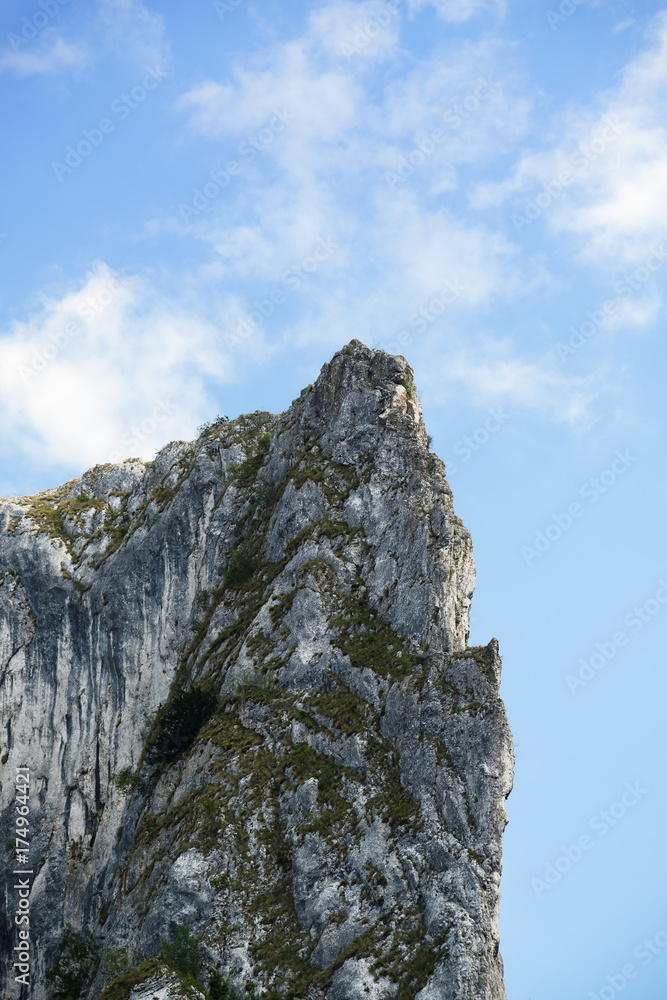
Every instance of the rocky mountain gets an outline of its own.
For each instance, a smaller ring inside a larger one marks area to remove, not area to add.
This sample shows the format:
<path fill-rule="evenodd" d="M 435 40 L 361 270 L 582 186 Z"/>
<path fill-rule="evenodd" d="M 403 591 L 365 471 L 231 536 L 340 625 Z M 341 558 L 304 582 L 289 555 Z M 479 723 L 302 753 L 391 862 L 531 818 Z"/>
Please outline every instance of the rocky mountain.
<path fill-rule="evenodd" d="M 514 766 L 510 735 L 499 694 L 500 662 L 495 638 L 485 647 L 467 647 L 474 569 L 471 538 L 454 511 L 443 464 L 430 450 L 411 370 L 405 360 L 351 341 L 281 415 L 259 412 L 206 425 L 195 443 L 172 442 L 151 463 L 135 460 L 95 467 L 76 480 L 33 497 L 0 500 L 0 677 L 2 826 L 8 869 L 0 935 L 3 996 L 167 1000 L 181 995 L 303 997 L 313 1000 L 498 1000 L 505 997 L 497 928 L 502 836 Z M 16 922 L 29 906 L 29 925 Z"/>

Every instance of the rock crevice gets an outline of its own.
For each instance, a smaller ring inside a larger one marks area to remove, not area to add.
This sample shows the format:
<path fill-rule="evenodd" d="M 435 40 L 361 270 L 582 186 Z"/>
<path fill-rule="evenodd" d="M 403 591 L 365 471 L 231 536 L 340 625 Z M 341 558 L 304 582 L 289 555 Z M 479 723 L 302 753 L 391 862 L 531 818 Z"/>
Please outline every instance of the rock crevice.
<path fill-rule="evenodd" d="M 43 979 L 62 950 L 62 926 L 99 936 L 101 949 L 81 983 L 82 998 L 171 998 L 183 987 L 183 971 L 163 962 L 162 943 L 186 926 L 202 948 L 197 993 L 215 973 L 237 990 L 313 999 L 504 1000 L 498 921 L 502 839 L 513 768 L 511 740 L 502 703 L 498 643 L 467 647 L 474 569 L 471 538 L 455 513 L 443 463 L 430 452 L 412 372 L 405 360 L 351 341 L 283 414 L 256 413 L 207 425 L 196 442 L 169 444 L 151 464 L 135 460 L 93 468 L 79 479 L 33 497 L 0 501 L 0 699 L 2 830 L 11 839 L 15 814 L 12 798 L 16 766 L 31 770 L 31 984 L 21 993 L 9 970 L 16 934 L 9 897 L 0 927 L 4 995 L 45 1000 L 54 988 Z"/>

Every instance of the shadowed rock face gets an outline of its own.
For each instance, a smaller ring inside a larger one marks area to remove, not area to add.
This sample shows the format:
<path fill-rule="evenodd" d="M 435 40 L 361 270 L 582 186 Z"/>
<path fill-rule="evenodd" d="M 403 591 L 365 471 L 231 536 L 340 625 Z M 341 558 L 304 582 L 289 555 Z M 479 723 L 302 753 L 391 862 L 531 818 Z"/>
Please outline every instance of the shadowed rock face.
<path fill-rule="evenodd" d="M 173 442 L 149 464 L 136 460 L 96 467 L 77 480 L 34 497 L 0 501 L 0 671 L 2 839 L 13 836 L 15 767 L 31 767 L 31 986 L 22 996 L 45 998 L 52 988 L 40 981 L 56 957 L 63 922 L 102 936 L 104 951 L 126 952 L 130 968 L 107 996 L 169 999 L 179 995 L 179 976 L 156 959 L 162 941 L 184 924 L 200 940 L 205 957 L 203 983 L 215 969 L 242 993 L 246 983 L 285 997 L 418 1000 L 498 1000 L 505 997 L 497 929 L 502 836 L 513 765 L 510 735 L 498 690 L 500 666 L 496 639 L 483 648 L 466 648 L 474 572 L 471 539 L 455 513 L 443 463 L 429 452 L 411 369 L 404 360 L 351 341 L 282 416 L 260 412 L 210 426 L 195 443 Z M 9 889 L 0 932 L 6 977 L 16 939 L 14 890 Z M 92 1000 L 106 991 L 115 972 L 102 962 L 81 993 Z M 5 996 L 20 996 L 11 974 L 3 985 Z"/>

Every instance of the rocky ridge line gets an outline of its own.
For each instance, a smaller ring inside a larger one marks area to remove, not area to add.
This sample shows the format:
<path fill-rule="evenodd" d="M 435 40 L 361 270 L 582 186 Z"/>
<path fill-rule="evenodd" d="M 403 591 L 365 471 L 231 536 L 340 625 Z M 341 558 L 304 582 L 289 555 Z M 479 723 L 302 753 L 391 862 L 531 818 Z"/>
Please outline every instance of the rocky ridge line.
<path fill-rule="evenodd" d="M 6 804 L 15 765 L 32 766 L 35 880 L 30 898 L 36 954 L 31 999 L 50 995 L 42 978 L 57 957 L 63 922 L 99 937 L 131 967 L 115 979 L 103 960 L 82 990 L 87 1000 L 177 996 L 179 975 L 159 958 L 161 943 L 185 925 L 203 948 L 202 990 L 214 971 L 242 993 L 246 985 L 282 996 L 326 1000 L 394 997 L 398 1000 L 503 1000 L 497 928 L 504 806 L 513 779 L 511 740 L 499 692 L 500 666 L 497 643 L 468 649 L 468 616 L 475 579 L 470 535 L 455 515 L 443 463 L 429 451 L 412 371 L 404 360 L 351 341 L 282 416 L 261 412 L 209 425 L 195 443 L 171 443 L 149 464 L 137 460 L 93 469 L 57 490 L 0 502 L 0 709 L 5 746 L 0 782 Z M 0 945 L 8 956 L 15 942 L 9 905 L 0 928 Z M 6 805 L 1 820 L 9 837 L 14 814 Z M 10 979 L 4 995 L 19 997 Z"/>

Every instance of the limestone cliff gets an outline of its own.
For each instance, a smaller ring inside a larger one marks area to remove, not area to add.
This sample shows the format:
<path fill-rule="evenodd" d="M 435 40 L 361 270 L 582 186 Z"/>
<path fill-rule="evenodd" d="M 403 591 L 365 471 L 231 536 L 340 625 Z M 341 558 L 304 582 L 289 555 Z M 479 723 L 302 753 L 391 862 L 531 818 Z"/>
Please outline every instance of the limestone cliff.
<path fill-rule="evenodd" d="M 496 640 L 485 647 L 466 648 L 474 569 L 470 534 L 455 515 L 442 461 L 430 453 L 411 371 L 405 360 L 351 341 L 282 415 L 259 412 L 207 426 L 194 443 L 172 442 L 150 464 L 136 460 L 96 467 L 77 480 L 34 497 L 0 501 L 0 672 L 2 839 L 12 868 L 16 809 L 12 798 L 17 767 L 30 767 L 31 985 L 20 992 L 10 967 L 16 940 L 16 893 L 8 876 L 0 932 L 4 996 L 42 999 L 54 991 L 45 976 L 62 950 L 63 925 L 100 936 L 81 997 L 176 997 L 182 988 L 224 997 L 229 989 L 328 1000 L 394 997 L 398 1000 L 498 1000 L 505 997 L 497 929 L 502 836 L 513 765 L 510 736 L 499 692 L 500 664 Z M 161 945 L 182 926 L 201 942 L 200 987 L 159 958 Z"/>

